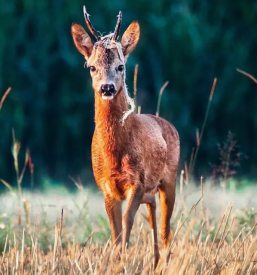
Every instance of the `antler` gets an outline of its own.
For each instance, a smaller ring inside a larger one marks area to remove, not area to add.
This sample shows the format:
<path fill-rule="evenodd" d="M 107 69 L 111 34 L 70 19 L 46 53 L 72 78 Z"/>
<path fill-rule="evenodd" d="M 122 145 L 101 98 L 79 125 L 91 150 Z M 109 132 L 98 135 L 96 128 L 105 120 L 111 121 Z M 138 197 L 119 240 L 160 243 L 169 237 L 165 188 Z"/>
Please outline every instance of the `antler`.
<path fill-rule="evenodd" d="M 87 7 L 83 6 L 83 10 L 86 23 L 88 27 L 88 28 L 93 35 L 96 39 L 98 42 L 100 39 L 100 38 L 97 33 L 97 32 L 92 25 L 90 19 L 89 21 L 89 16 L 91 16 L 87 13 L 86 8 Z"/>
<path fill-rule="evenodd" d="M 116 26 L 114 32 L 112 39 L 112 40 L 116 41 L 118 37 L 121 23 L 122 17 L 122 12 L 120 11 L 118 15 L 118 18 Z"/>

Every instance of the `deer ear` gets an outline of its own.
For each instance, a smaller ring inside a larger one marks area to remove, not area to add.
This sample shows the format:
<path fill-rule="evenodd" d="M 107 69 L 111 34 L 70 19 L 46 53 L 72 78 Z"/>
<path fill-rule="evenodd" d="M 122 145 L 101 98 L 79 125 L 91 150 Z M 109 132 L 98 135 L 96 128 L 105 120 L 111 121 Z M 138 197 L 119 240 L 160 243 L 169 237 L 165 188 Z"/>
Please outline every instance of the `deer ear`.
<path fill-rule="evenodd" d="M 133 21 L 129 26 L 123 35 L 121 40 L 122 50 L 123 48 L 123 53 L 125 57 L 132 52 L 135 48 L 139 40 L 140 34 L 140 27 L 138 21 Z"/>
<path fill-rule="evenodd" d="M 73 23 L 71 28 L 71 32 L 73 39 L 75 45 L 79 52 L 84 55 L 87 60 L 90 56 L 92 52 L 93 48 L 93 44 L 91 39 L 83 27 L 76 23 Z"/>

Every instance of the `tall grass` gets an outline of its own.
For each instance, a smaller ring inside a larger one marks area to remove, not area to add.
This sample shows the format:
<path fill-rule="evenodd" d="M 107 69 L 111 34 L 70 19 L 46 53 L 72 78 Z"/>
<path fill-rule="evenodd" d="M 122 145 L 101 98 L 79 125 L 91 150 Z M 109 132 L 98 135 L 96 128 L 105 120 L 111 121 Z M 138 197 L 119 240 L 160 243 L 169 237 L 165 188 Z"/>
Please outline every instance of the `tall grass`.
<path fill-rule="evenodd" d="M 257 79 L 252 75 L 242 70 L 238 69 L 235 69 L 240 73 L 241 73 L 245 75 L 252 80 L 257 84 Z"/>
<path fill-rule="evenodd" d="M 0 101 L 0 111 L 1 111 L 3 104 L 6 98 L 10 92 L 11 90 L 10 86 L 6 91 L 2 97 Z"/>
<path fill-rule="evenodd" d="M 157 106 L 156 116 L 158 117 L 160 112 L 161 102 L 162 95 L 165 89 L 169 83 L 169 81 L 166 81 L 163 85 L 160 90 L 158 99 Z"/>
<path fill-rule="evenodd" d="M 101 217 L 103 224 L 93 222 L 93 218 L 79 212 L 85 210 L 85 205 L 81 205 L 77 212 L 72 214 L 68 209 L 59 208 L 59 217 L 56 221 L 55 225 L 48 221 L 44 212 L 37 214 L 34 222 L 30 214 L 30 231 L 24 216 L 25 212 L 20 218 L 21 222 L 17 221 L 17 217 L 12 219 L 13 227 L 3 239 L 2 254 L 0 258 L 0 274 L 190 274 L 257 274 L 257 254 L 256 221 L 253 214 L 248 222 L 246 218 L 242 224 L 242 219 L 246 214 L 237 216 L 230 202 L 224 212 L 217 213 L 216 218 L 209 207 L 207 201 L 202 201 L 205 195 L 203 180 L 197 200 L 192 204 L 188 203 L 185 187 L 182 191 L 185 205 L 178 203 L 175 208 L 171 222 L 172 234 L 169 247 L 161 250 L 161 257 L 158 267 L 154 271 L 153 250 L 150 227 L 144 218 L 144 210 L 139 210 L 143 215 L 137 214 L 136 221 L 132 231 L 131 245 L 123 256 L 120 252 L 120 248 L 112 245 L 109 238 L 110 234 L 108 223 L 105 217 Z M 79 238 L 78 230 L 88 232 Z M 104 239 L 100 239 L 100 232 L 105 234 Z M 19 217 L 21 213 L 16 213 L 15 216 Z M 30 212 L 34 209 L 28 206 Z M 83 222 L 79 222 L 82 218 Z"/>

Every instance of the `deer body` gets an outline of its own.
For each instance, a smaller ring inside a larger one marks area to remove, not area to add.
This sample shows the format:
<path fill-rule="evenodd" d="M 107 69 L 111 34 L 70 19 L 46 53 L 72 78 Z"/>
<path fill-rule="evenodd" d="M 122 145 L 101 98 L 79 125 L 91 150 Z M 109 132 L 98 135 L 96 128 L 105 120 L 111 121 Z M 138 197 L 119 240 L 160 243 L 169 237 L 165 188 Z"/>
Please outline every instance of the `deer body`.
<path fill-rule="evenodd" d="M 161 234 L 163 246 L 168 246 L 170 228 L 169 224 L 173 209 L 175 198 L 176 177 L 180 153 L 180 147 L 178 134 L 176 130 L 167 120 L 151 115 L 139 115 L 129 111 L 128 106 L 129 100 L 125 83 L 125 63 L 129 53 L 135 48 L 139 38 L 139 26 L 137 22 L 132 23 L 122 37 L 120 44 L 116 42 L 121 13 L 114 34 L 99 38 L 93 28 L 88 18 L 88 15 L 84 9 L 85 18 L 89 28 L 98 41 L 94 46 L 88 35 L 80 25 L 73 23 L 72 32 L 74 42 L 80 52 L 84 55 L 91 70 L 95 95 L 95 130 L 92 143 L 92 162 L 95 179 L 104 196 L 106 209 L 109 218 L 112 234 L 112 240 L 117 243 L 122 241 L 122 250 L 124 251 L 128 243 L 136 212 L 141 203 L 146 203 L 148 208 L 150 225 L 153 230 L 154 241 L 155 267 L 159 259 L 156 218 L 156 207 L 154 194 L 158 191 L 160 196 L 161 215 Z M 121 204 L 122 200 L 127 200 L 127 209 L 122 219 Z M 124 120 L 124 113 L 129 114 Z"/>
<path fill-rule="evenodd" d="M 105 106 L 101 106 L 100 114 L 101 118 L 96 116 L 96 126 L 92 144 L 92 157 L 94 173 L 99 188 L 103 191 L 114 197 L 118 200 L 122 200 L 126 198 L 126 193 L 135 182 L 141 182 L 145 193 L 156 193 L 159 184 L 161 180 L 169 170 L 167 166 L 167 150 L 169 146 L 162 133 L 162 127 L 166 126 L 172 137 L 178 140 L 177 133 L 171 125 L 163 119 L 148 115 L 138 115 L 133 113 L 128 117 L 124 126 L 121 125 L 119 117 L 122 117 L 122 113 L 118 114 L 114 112 L 106 116 L 102 110 L 109 112 L 117 106 L 110 106 L 116 102 L 108 102 Z"/>

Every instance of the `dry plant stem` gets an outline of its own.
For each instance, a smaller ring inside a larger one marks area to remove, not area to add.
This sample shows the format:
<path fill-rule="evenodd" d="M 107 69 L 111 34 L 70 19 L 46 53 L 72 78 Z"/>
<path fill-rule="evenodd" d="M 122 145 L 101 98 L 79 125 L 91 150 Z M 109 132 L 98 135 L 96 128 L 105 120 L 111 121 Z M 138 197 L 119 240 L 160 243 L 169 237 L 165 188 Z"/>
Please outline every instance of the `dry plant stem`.
<path fill-rule="evenodd" d="M 196 202 L 198 203 L 194 204 L 188 214 L 188 215 L 182 223 L 183 224 L 179 224 L 181 223 L 181 218 L 182 220 L 183 213 L 182 213 L 176 229 L 175 233 L 173 237 L 173 239 L 168 249 L 169 252 L 172 247 L 175 241 L 175 238 L 178 234 L 185 223 L 188 219 L 193 210 L 197 208 L 196 207 L 199 203 L 203 197 L 202 197 Z"/>
<path fill-rule="evenodd" d="M 224 218 L 225 220 L 226 215 L 227 209 L 226 209 L 223 215 L 219 225 L 218 229 L 215 234 L 213 241 L 211 245 L 210 251 L 208 255 L 207 262 L 208 263 L 209 263 L 211 255 L 212 249 L 213 251 L 214 244 L 218 235 L 220 230 L 223 223 Z"/>
<path fill-rule="evenodd" d="M 137 109 L 138 108 L 137 103 L 137 88 L 138 72 L 138 64 L 136 64 L 134 72 L 134 79 L 133 83 L 134 89 L 134 102 L 136 107 L 135 110 L 136 114 L 138 112 Z"/>
<path fill-rule="evenodd" d="M 29 201 L 27 199 L 24 203 L 25 213 L 26 223 L 26 227 L 29 235 L 31 236 L 31 223 L 30 212 L 29 208 L 30 209 Z"/>
<path fill-rule="evenodd" d="M 207 249 L 207 245 L 209 241 L 210 236 L 209 234 L 206 238 L 204 246 L 204 251 L 202 255 L 201 268 L 200 274 L 203 274 L 204 265 L 205 261 L 207 264 L 207 259 L 206 261 L 205 257 Z"/>
<path fill-rule="evenodd" d="M 250 266 L 246 275 L 250 275 L 252 270 L 254 266 L 254 265 L 253 261 L 250 265 Z"/>
<path fill-rule="evenodd" d="M 141 114 L 141 106 L 139 104 L 137 113 L 140 114 Z"/>
<path fill-rule="evenodd" d="M 34 163 L 33 165 L 31 154 L 29 149 L 27 149 L 26 152 L 26 157 L 27 163 L 29 167 L 31 178 L 31 189 L 33 189 L 34 185 Z"/>
<path fill-rule="evenodd" d="M 189 175 L 187 162 L 186 161 L 184 166 L 185 168 L 184 172 L 185 170 L 185 183 L 188 187 L 189 181 Z"/>
<path fill-rule="evenodd" d="M 1 111 L 3 104 L 6 98 L 10 92 L 11 91 L 11 87 L 9 87 L 6 91 L 1 99 L 0 104 L 0 111 Z"/>
<path fill-rule="evenodd" d="M 186 209 L 186 205 L 184 195 L 183 189 L 184 177 L 184 170 L 181 170 L 180 179 L 180 191 L 181 199 L 184 212 Z"/>
<path fill-rule="evenodd" d="M 250 236 L 250 235 L 255 228 L 256 228 L 257 224 L 257 222 L 251 229 L 248 234 L 247 234 L 245 238 L 242 242 L 238 248 L 236 254 L 235 252 L 236 255 L 232 258 L 231 262 L 233 262 L 235 259 L 239 250 L 241 249 L 241 246 L 242 248 L 245 242 Z"/>
<path fill-rule="evenodd" d="M 11 185 L 4 180 L 2 179 L 0 179 L 1 182 L 13 193 L 14 190 Z"/>
<path fill-rule="evenodd" d="M 2 259 L 1 263 L 3 264 L 4 262 L 5 255 L 6 251 L 8 238 L 8 234 L 7 233 L 4 247 Z"/>
<path fill-rule="evenodd" d="M 206 221 L 206 219 L 204 207 L 204 200 L 203 198 L 201 201 L 201 206 L 202 212 L 203 220 Z M 200 179 L 201 181 L 201 193 L 202 199 L 204 196 L 203 181 L 203 179 L 202 175 Z"/>
<path fill-rule="evenodd" d="M 230 254 L 236 243 L 239 239 L 242 234 L 242 233 L 244 229 L 243 227 L 242 229 L 237 236 L 230 248 L 225 257 L 223 266 L 220 268 L 222 268 L 226 265 L 229 263 L 226 261 Z"/>
<path fill-rule="evenodd" d="M 198 132 L 197 145 L 196 150 L 194 156 L 191 166 L 189 168 L 189 175 L 191 176 L 194 170 L 194 168 L 198 153 L 201 143 L 203 134 L 206 126 L 206 124 L 208 117 L 212 100 L 216 85 L 217 81 L 217 78 L 214 78 L 214 79 L 208 103 L 202 127 L 200 132 L 200 136 Z"/>
<path fill-rule="evenodd" d="M 158 117 L 160 112 L 161 98 L 164 90 L 169 83 L 169 81 L 166 81 L 163 86 L 162 86 L 160 90 L 158 99 L 157 106 L 156 116 Z"/>
<path fill-rule="evenodd" d="M 244 275 L 245 273 L 245 263 L 246 263 L 248 259 L 253 257 L 253 253 L 251 257 L 250 256 L 251 249 L 253 245 L 253 242 L 251 242 L 247 249 L 246 254 L 242 263 L 240 267 L 240 269 Z"/>
<path fill-rule="evenodd" d="M 23 227 L 22 242 L 22 248 L 21 255 L 21 259 L 22 271 L 21 269 L 23 275 L 24 271 L 24 249 L 25 235 L 24 237 L 25 233 L 25 229 Z"/>
<path fill-rule="evenodd" d="M 52 271 L 56 270 L 55 269 L 56 256 L 57 244 L 58 235 L 57 224 L 55 227 L 55 238 L 54 245 L 53 256 L 52 267 Z"/>
<path fill-rule="evenodd" d="M 203 222 L 202 224 L 198 238 L 197 245 L 197 249 L 193 259 L 193 261 L 194 263 L 198 254 L 199 248 L 201 243 L 202 233 L 204 227 L 206 223 L 207 222 Z"/>
<path fill-rule="evenodd" d="M 238 69 L 235 69 L 240 73 L 241 73 L 245 75 L 255 82 L 257 85 L 257 79 L 255 77 L 248 73 L 242 70 Z"/>
<path fill-rule="evenodd" d="M 60 237 L 61 237 L 63 225 L 63 217 L 64 211 L 62 207 L 60 222 L 59 223 L 59 231 Z"/>
<path fill-rule="evenodd" d="M 14 165 L 16 173 L 16 178 L 20 194 L 21 196 L 21 189 L 19 185 L 19 171 L 18 160 L 18 156 L 20 148 L 20 143 L 16 141 L 15 134 L 15 133 L 14 129 L 12 129 L 13 145 L 13 151 L 14 161 Z"/>
<path fill-rule="evenodd" d="M 13 143 L 13 152 L 14 164 L 16 175 L 17 182 L 19 193 L 20 201 L 20 205 L 22 209 L 22 193 L 20 177 L 19 169 L 18 158 L 19 153 L 20 149 L 20 144 L 17 140 L 16 142 L 15 133 L 14 129 L 12 129 Z"/>
<path fill-rule="evenodd" d="M 28 150 L 26 150 L 26 155 L 24 164 L 21 174 L 19 176 L 19 180 L 21 186 L 21 184 L 23 179 L 26 169 L 28 162 Z"/>
<path fill-rule="evenodd" d="M 200 146 L 200 142 L 199 129 L 196 129 L 196 144 L 198 148 Z"/>
<path fill-rule="evenodd" d="M 214 261 L 217 262 L 217 259 L 220 248 L 225 239 L 226 236 L 226 234 L 227 236 L 229 229 L 225 235 L 225 232 L 228 221 L 229 218 L 233 207 L 232 205 L 229 209 L 228 215 L 227 215 L 223 231 L 222 235 L 220 239 L 220 242 L 219 242 L 215 257 Z M 234 220 L 232 220 L 230 227 L 230 229 L 232 225 Z"/>

